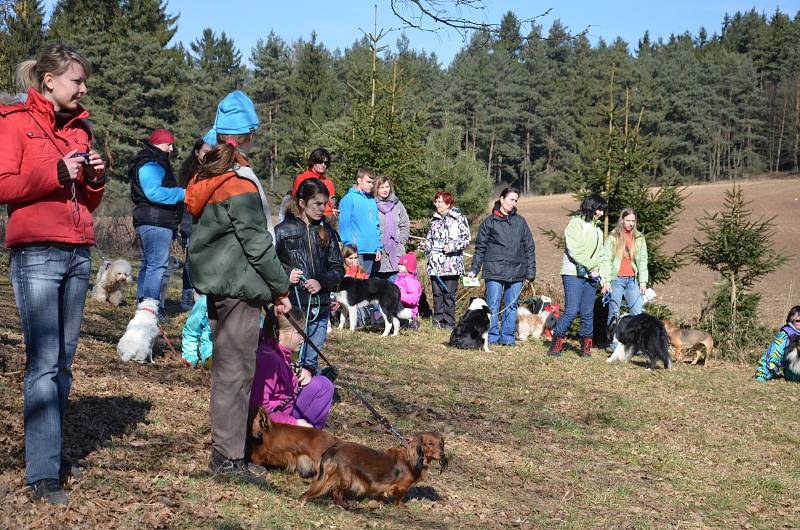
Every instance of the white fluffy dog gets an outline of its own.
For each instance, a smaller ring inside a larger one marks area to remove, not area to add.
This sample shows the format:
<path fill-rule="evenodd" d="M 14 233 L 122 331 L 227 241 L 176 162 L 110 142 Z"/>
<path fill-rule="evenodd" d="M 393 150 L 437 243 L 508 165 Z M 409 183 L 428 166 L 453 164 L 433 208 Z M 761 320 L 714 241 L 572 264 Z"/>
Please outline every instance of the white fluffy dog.
<path fill-rule="evenodd" d="M 146 298 L 139 303 L 135 315 L 128 324 L 125 332 L 117 344 L 117 350 L 122 361 L 134 361 L 142 363 L 152 363 L 152 352 L 155 339 L 159 331 L 158 322 L 158 313 L 159 303 L 156 299 Z"/>
<path fill-rule="evenodd" d="M 124 289 L 126 285 L 133 282 L 132 269 L 131 264 L 127 261 L 123 259 L 118 259 L 113 261 L 104 260 L 98 270 L 91 296 L 93 300 L 101 302 L 108 302 L 115 306 L 120 306 L 124 297 Z"/>

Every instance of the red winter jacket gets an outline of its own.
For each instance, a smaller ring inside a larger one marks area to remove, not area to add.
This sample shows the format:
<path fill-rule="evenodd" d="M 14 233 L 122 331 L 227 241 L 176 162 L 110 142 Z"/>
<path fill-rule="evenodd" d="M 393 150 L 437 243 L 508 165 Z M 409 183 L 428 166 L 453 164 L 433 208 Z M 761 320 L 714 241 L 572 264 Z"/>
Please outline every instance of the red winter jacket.
<path fill-rule="evenodd" d="M 30 89 L 25 104 L 0 105 L 0 204 L 7 204 L 9 218 L 6 230 L 6 246 L 48 241 L 71 244 L 94 244 L 93 222 L 91 213 L 100 203 L 104 190 L 104 186 L 95 189 L 86 185 L 82 167 L 74 184 L 75 200 L 72 183 L 63 186 L 58 182 L 58 161 L 71 151 L 88 152 L 91 148 L 92 136 L 87 122 L 88 112 L 79 107 L 71 119 L 60 129 L 56 131 L 53 105 L 34 89 Z"/>

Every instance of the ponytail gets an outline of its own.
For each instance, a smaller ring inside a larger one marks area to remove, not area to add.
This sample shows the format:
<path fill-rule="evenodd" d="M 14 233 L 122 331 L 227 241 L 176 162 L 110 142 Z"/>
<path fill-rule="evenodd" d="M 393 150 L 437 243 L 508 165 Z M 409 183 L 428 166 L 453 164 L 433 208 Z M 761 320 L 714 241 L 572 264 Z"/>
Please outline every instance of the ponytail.
<path fill-rule="evenodd" d="M 60 75 L 67 71 L 73 61 L 81 65 L 87 78 L 91 75 L 91 67 L 87 59 L 81 54 L 65 44 L 54 44 L 42 50 L 36 60 L 27 60 L 20 63 L 16 69 L 16 78 L 19 89 L 24 92 L 31 88 L 44 92 L 43 82 L 45 74 Z"/>
<path fill-rule="evenodd" d="M 203 162 L 199 167 L 196 179 L 201 180 L 212 177 L 217 176 L 232 170 L 240 157 L 246 160 L 243 154 L 238 151 L 238 145 L 250 142 L 252 141 L 252 133 L 247 134 L 229 135 L 217 134 L 217 145 L 212 148 L 205 156 Z"/>

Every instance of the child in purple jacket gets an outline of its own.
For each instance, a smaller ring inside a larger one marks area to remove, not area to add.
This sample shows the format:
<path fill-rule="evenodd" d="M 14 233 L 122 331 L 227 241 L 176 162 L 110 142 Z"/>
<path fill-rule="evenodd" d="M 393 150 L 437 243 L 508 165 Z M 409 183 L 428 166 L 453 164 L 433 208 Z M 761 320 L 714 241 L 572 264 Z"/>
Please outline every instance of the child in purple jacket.
<path fill-rule="evenodd" d="M 256 353 L 256 366 L 251 395 L 251 407 L 263 406 L 273 422 L 283 423 L 323 429 L 332 403 L 334 390 L 333 383 L 326 377 L 313 375 L 307 370 L 292 364 L 292 354 L 297 354 L 304 340 L 283 315 L 277 316 L 269 312 L 261 332 L 259 349 Z"/>
<path fill-rule="evenodd" d="M 398 266 L 399 271 L 394 281 L 395 284 L 399 287 L 403 306 L 412 310 L 412 319 L 408 327 L 413 330 L 419 330 L 419 325 L 418 321 L 419 303 L 422 292 L 422 287 L 416 275 L 416 256 L 414 252 L 408 252 L 400 258 Z"/>

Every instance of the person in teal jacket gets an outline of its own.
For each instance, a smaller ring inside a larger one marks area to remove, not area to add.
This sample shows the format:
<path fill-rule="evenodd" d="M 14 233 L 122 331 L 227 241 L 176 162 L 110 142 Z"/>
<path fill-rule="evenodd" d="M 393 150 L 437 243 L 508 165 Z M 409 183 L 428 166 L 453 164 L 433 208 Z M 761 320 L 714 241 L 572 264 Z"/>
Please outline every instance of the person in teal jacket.
<path fill-rule="evenodd" d="M 374 182 L 374 175 L 371 169 L 361 168 L 357 171 L 356 183 L 345 195 L 339 203 L 339 229 L 341 240 L 344 245 L 352 245 L 359 249 L 359 257 L 364 269 L 371 278 L 379 271 L 383 250 L 378 209 L 372 193 Z"/>
<path fill-rule="evenodd" d="M 800 333 L 800 305 L 791 308 L 787 316 L 785 325 L 779 330 L 759 360 L 756 372 L 756 379 L 761 382 L 765 382 L 778 376 L 782 373 L 786 380 L 795 381 L 800 380 L 800 374 L 796 374 L 790 371 L 785 361 L 786 348 L 792 339 L 797 340 L 796 338 Z"/>
<path fill-rule="evenodd" d="M 207 313 L 207 299 L 206 295 L 201 295 L 196 300 L 188 316 L 182 331 L 182 357 L 190 366 L 195 367 L 200 364 L 208 369 L 212 355 L 212 343 L 211 328 Z"/>
<path fill-rule="evenodd" d="M 561 269 L 561 273 L 565 296 L 565 308 L 552 333 L 552 339 L 548 352 L 550 356 L 560 356 L 565 342 L 565 335 L 575 317 L 579 314 L 581 318 L 579 333 L 581 340 L 580 357 L 590 356 L 592 346 L 594 301 L 597 288 L 600 281 L 600 258 L 602 253 L 603 233 L 597 224 L 607 209 L 607 203 L 600 195 L 592 194 L 582 200 L 579 214 L 572 217 L 565 230 L 565 251 Z"/>
<path fill-rule="evenodd" d="M 646 240 L 643 234 L 637 230 L 637 217 L 634 209 L 627 207 L 622 209 L 616 227 L 611 232 L 604 245 L 600 263 L 600 273 L 602 280 L 602 293 L 609 293 L 610 298 L 609 302 L 607 324 L 609 325 L 620 311 L 622 301 L 624 297 L 630 315 L 642 314 L 644 300 L 643 296 L 647 288 L 648 278 L 648 256 Z M 609 349 L 614 350 L 617 344 L 611 344 Z"/>

